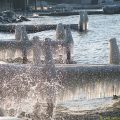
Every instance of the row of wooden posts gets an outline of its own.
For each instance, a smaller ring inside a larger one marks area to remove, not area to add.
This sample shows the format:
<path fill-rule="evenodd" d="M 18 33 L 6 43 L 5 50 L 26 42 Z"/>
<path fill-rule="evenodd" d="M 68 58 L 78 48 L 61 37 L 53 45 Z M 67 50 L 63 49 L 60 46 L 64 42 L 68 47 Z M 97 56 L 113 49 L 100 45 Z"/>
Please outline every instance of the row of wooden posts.
<path fill-rule="evenodd" d="M 57 25 L 56 30 L 56 41 L 52 41 L 51 44 L 53 43 L 55 44 L 64 46 L 66 51 L 66 60 L 63 62 L 68 64 L 72 63 L 71 53 L 71 49 L 73 46 L 73 40 L 71 32 L 70 27 L 69 25 L 65 26 L 61 23 Z M 25 26 L 23 26 L 17 25 L 15 28 L 15 39 L 20 42 L 20 41 L 23 42 L 23 47 L 22 51 L 23 55 L 23 63 L 26 64 L 27 62 L 27 51 L 26 44 L 27 44 L 29 40 L 27 34 Z M 34 64 L 41 64 L 40 61 L 41 63 L 40 56 L 40 48 L 38 47 L 42 46 L 39 44 L 41 44 L 38 37 L 34 37 L 33 39 L 34 43 L 33 43 L 35 47 L 34 48 Z M 88 16 L 86 11 L 82 11 L 80 14 L 80 18 L 78 26 L 78 30 L 82 32 L 82 31 L 86 31 L 87 29 L 88 20 Z M 50 43 L 51 40 L 47 38 L 46 40 L 45 38 L 45 44 L 44 42 L 45 46 L 47 41 L 49 41 Z M 48 49 L 46 50 L 50 51 L 52 50 Z M 35 57 L 36 56 L 38 57 Z"/>
<path fill-rule="evenodd" d="M 15 39 L 17 40 L 11 41 L 0 41 L 0 47 L 6 49 L 11 47 L 12 48 L 14 47 L 22 50 L 23 56 L 23 63 L 26 64 L 28 60 L 27 57 L 27 52 L 28 48 L 32 47 L 34 52 L 33 60 L 34 64 L 41 64 L 40 51 L 41 50 L 40 48 L 41 46 L 44 50 L 47 41 L 49 41 L 51 46 L 50 49 L 53 47 L 57 46 L 61 46 L 65 48 L 66 48 L 66 61 L 65 59 L 64 63 L 71 63 L 72 60 L 71 55 L 71 49 L 73 46 L 73 40 L 71 32 L 69 26 L 68 26 L 65 31 L 62 24 L 58 24 L 56 31 L 56 41 L 54 41 L 48 38 L 45 39 L 45 41 L 41 41 L 40 42 L 39 37 L 34 37 L 32 41 L 29 41 L 29 39 L 27 35 L 27 33 L 24 26 L 16 26 Z M 110 42 L 110 46 L 109 63 L 112 64 L 119 64 L 120 62 L 120 55 L 118 46 L 115 38 L 111 38 L 109 42 Z M 46 49 L 49 51 L 52 51 L 48 49 Z M 60 29 L 61 28 L 63 29 Z"/>
<path fill-rule="evenodd" d="M 37 64 L 41 64 L 41 60 L 40 56 L 41 58 L 40 51 L 41 53 L 40 48 L 40 47 L 44 48 L 42 49 L 47 48 L 45 47 L 49 48 L 44 50 L 46 50 L 45 53 L 46 54 L 45 58 L 49 59 L 47 60 L 49 61 L 51 57 L 49 52 L 52 51 L 51 48 L 52 47 L 57 46 L 61 46 L 65 48 L 66 54 L 65 52 L 66 56 L 66 61 L 65 59 L 64 63 L 69 63 L 67 64 L 71 63 L 72 59 L 71 58 L 71 46 L 73 46 L 73 40 L 70 28 L 69 26 L 66 26 L 65 30 L 64 27 L 61 23 L 59 24 L 58 25 L 56 29 L 56 41 L 51 40 L 50 38 L 46 38 L 45 41 L 40 41 L 38 36 L 34 37 L 33 38 L 32 42 L 33 46 L 33 56 L 34 54 L 33 58 L 34 64 L 39 65 Z M 23 44 L 22 48 L 23 58 L 23 63 L 26 64 L 28 59 L 27 58 L 27 44 L 30 42 L 26 31 L 25 26 L 18 26 L 20 25 L 16 26 L 15 32 L 15 36 L 16 42 L 22 42 Z M 50 47 L 47 47 L 48 45 L 47 43 L 49 42 Z M 46 51 L 50 51 L 48 52 Z M 48 54 L 46 53 L 49 53 L 49 54 Z M 47 56 L 49 57 L 46 57 Z"/>
<path fill-rule="evenodd" d="M 66 31 L 64 28 L 63 24 L 61 23 L 57 25 L 56 32 L 56 41 L 52 41 L 51 40 L 47 38 L 45 41 L 45 45 L 47 40 L 48 41 L 52 43 L 50 44 L 48 44 L 52 46 L 56 44 L 57 45 L 61 45 L 65 47 L 66 47 L 66 52 L 67 58 L 66 63 L 70 64 L 72 60 L 71 57 L 71 48 L 73 45 L 73 40 L 70 28 L 69 26 L 66 27 Z M 24 26 L 16 26 L 16 30 L 15 35 L 16 40 L 20 40 L 24 42 L 23 51 L 23 63 L 27 63 L 27 54 L 26 50 L 27 50 L 25 45 L 29 40 Z M 110 42 L 110 48 L 109 63 L 112 64 L 119 64 L 120 62 L 120 55 L 118 46 L 115 38 L 111 38 L 109 42 Z M 39 42 L 39 37 L 35 37 L 33 38 L 34 42 L 35 48 L 34 52 L 35 56 L 37 56 L 37 57 L 34 57 L 34 62 L 35 64 L 39 64 L 40 60 L 41 61 L 39 57 L 38 57 L 40 53 L 39 46 L 39 44 L 41 44 L 40 40 Z M 50 51 L 50 49 L 46 49 L 49 51 Z"/>

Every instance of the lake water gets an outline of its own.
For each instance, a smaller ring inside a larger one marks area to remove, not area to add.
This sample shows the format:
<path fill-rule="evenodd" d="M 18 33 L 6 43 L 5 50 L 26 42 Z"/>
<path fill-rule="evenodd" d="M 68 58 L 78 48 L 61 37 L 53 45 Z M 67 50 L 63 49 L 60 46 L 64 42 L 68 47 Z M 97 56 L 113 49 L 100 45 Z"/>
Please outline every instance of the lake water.
<path fill-rule="evenodd" d="M 72 31 L 72 33 L 74 41 L 74 47 L 73 58 L 77 63 L 84 64 L 108 64 L 109 58 L 109 39 L 114 37 L 118 38 L 117 39 L 118 44 L 120 44 L 120 40 L 119 36 L 120 32 L 120 15 L 91 15 L 90 17 L 89 15 L 89 20 L 88 31 L 85 33 L 81 33 L 74 31 Z M 30 18 L 31 20 L 30 22 L 26 22 L 20 23 L 18 24 L 36 24 L 34 25 L 41 24 L 56 24 L 60 23 L 69 24 L 74 24 L 78 23 L 79 19 L 79 16 L 75 15 L 76 16 L 58 17 L 50 17 L 46 16 L 38 18 Z M 37 35 L 41 38 L 43 39 L 47 37 L 49 37 L 53 39 L 55 39 L 55 31 L 46 31 L 42 32 L 33 34 L 30 34 L 30 37 Z M 3 38 L 7 39 L 8 38 L 14 38 L 14 35 L 12 34 L 6 34 L 0 33 L 0 39 Z"/>
<path fill-rule="evenodd" d="M 109 39 L 115 37 L 117 38 L 117 42 L 119 46 L 120 44 L 120 40 L 119 36 L 120 32 L 120 15 L 91 15 L 89 16 L 89 20 L 88 31 L 85 33 L 79 33 L 75 31 L 72 31 L 72 33 L 74 41 L 74 47 L 73 58 L 77 63 L 84 64 L 108 64 L 109 62 Z M 35 24 L 33 25 L 42 24 L 56 24 L 60 23 L 69 24 L 77 24 L 79 20 L 79 16 L 77 15 L 73 16 L 61 17 L 52 17 L 46 16 L 38 18 L 30 18 L 31 20 L 30 22 L 26 22 L 20 23 L 18 24 Z M 31 37 L 37 35 L 42 39 L 49 37 L 53 39 L 55 39 L 55 31 L 46 31 L 42 32 L 28 35 Z M 14 35 L 12 34 L 6 34 L 0 33 L 0 39 L 7 38 L 14 38 Z"/>
<path fill-rule="evenodd" d="M 80 33 L 76 31 L 72 31 L 72 33 L 74 41 L 73 60 L 81 64 L 108 64 L 109 62 L 109 40 L 114 37 L 117 38 L 117 42 L 120 48 L 120 37 L 119 39 L 120 33 L 120 15 L 92 15 L 90 16 L 89 17 L 89 22 L 88 31 L 83 33 Z M 56 24 L 60 23 L 69 24 L 77 24 L 79 20 L 79 16 L 75 15 L 76 16 L 58 17 L 50 17 L 46 16 L 37 18 L 30 18 L 31 20 L 30 22 L 26 22 L 20 23 L 18 24 L 35 24 L 33 25 L 42 24 Z M 99 99 L 91 101 L 92 100 L 87 100 L 82 102 L 82 104 L 80 104 L 79 100 L 65 103 L 64 106 L 70 107 L 70 109 L 76 108 L 73 110 L 78 109 L 80 109 L 81 107 L 82 110 L 87 109 L 93 109 L 102 105 L 106 104 L 110 104 L 112 100 L 113 99 L 109 98 L 107 99 Z M 53 30 L 49 30 L 51 31 L 46 31 L 35 33 L 29 34 L 30 39 L 34 36 L 39 36 L 42 40 L 46 38 L 47 37 L 54 39 L 55 39 L 55 31 Z M 12 39 L 14 38 L 14 34 L 4 33 L 0 33 L 0 39 Z M 92 103 L 92 108 L 91 106 Z"/>

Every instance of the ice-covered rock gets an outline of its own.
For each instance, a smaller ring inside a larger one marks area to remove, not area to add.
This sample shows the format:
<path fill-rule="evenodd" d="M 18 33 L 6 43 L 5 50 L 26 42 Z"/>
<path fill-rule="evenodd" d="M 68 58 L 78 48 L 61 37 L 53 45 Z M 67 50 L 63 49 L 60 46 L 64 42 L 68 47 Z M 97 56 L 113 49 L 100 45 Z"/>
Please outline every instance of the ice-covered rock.
<path fill-rule="evenodd" d="M 30 20 L 23 16 L 19 16 L 16 14 L 14 13 L 16 12 L 11 11 L 7 10 L 9 11 L 4 11 L 0 13 L 0 22 L 3 23 L 14 23 L 26 21 L 30 21 Z"/>

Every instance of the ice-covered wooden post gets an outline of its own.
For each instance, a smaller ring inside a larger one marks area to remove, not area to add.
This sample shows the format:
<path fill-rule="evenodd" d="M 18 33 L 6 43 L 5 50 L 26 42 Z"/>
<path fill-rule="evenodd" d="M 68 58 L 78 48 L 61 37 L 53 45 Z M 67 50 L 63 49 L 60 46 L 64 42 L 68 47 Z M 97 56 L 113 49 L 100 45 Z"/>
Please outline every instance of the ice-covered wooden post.
<path fill-rule="evenodd" d="M 87 11 L 84 11 L 84 30 L 87 31 L 88 27 L 88 16 Z"/>
<path fill-rule="evenodd" d="M 81 32 L 85 31 L 84 30 L 84 24 L 83 26 L 84 22 L 84 12 L 82 10 L 80 13 L 80 18 L 78 26 L 78 30 Z"/>
<path fill-rule="evenodd" d="M 22 50 L 23 60 L 23 64 L 26 64 L 28 60 L 27 57 L 27 43 L 29 40 L 26 30 L 26 27 L 24 26 L 21 27 L 22 32 L 21 33 L 21 37 L 20 41 L 22 42 Z"/>
<path fill-rule="evenodd" d="M 54 107 L 55 105 L 56 97 L 54 87 L 55 87 L 54 85 L 56 81 L 57 83 L 56 79 L 57 79 L 55 67 L 53 60 L 52 54 L 51 50 L 52 52 L 51 47 L 51 39 L 47 38 L 45 40 L 44 50 L 45 54 L 45 73 L 47 74 L 45 74 L 47 78 L 48 83 L 49 81 L 49 86 L 48 86 L 49 88 L 47 92 L 47 105 L 48 105 L 47 109 L 47 113 L 50 119 L 51 117 L 52 119 Z"/>
<path fill-rule="evenodd" d="M 120 55 L 118 46 L 116 40 L 116 38 L 111 38 L 113 39 L 110 39 L 109 43 L 110 41 L 110 62 L 109 60 L 110 64 L 119 64 L 120 62 Z"/>
<path fill-rule="evenodd" d="M 66 26 L 65 36 L 66 50 L 66 56 L 67 54 L 66 63 L 69 64 L 70 64 L 72 60 L 71 57 L 71 53 L 73 46 L 73 38 L 71 32 L 69 24 L 68 26 Z"/>
<path fill-rule="evenodd" d="M 59 40 L 64 40 L 65 36 L 65 34 L 64 25 L 61 23 L 60 22 L 57 26 L 56 31 L 56 39 Z"/>
<path fill-rule="evenodd" d="M 20 25 L 16 25 L 15 28 L 15 39 L 16 41 L 20 41 L 21 40 L 22 28 L 21 30 L 22 26 Z"/>
<path fill-rule="evenodd" d="M 39 38 L 40 37 L 37 36 L 33 37 L 33 45 L 34 43 L 33 48 L 33 59 L 34 65 L 41 65 L 42 64 L 41 61 L 41 45 L 39 39 Z"/>

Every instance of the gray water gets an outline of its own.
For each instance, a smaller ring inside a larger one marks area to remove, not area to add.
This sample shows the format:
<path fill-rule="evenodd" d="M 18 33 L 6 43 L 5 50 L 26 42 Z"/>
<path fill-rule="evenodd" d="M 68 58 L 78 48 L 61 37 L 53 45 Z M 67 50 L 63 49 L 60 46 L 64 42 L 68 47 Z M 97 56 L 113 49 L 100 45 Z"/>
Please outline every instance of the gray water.
<path fill-rule="evenodd" d="M 72 31 L 73 39 L 74 39 L 74 43 L 73 60 L 81 64 L 108 64 L 109 58 L 109 39 L 116 36 L 118 45 L 120 46 L 119 31 L 120 24 L 119 19 L 120 19 L 120 15 L 92 15 L 90 16 L 89 17 L 89 24 L 88 31 L 84 33 L 79 33 L 75 31 Z M 68 102 L 63 104 L 63 106 L 70 108 L 72 110 L 76 110 L 81 108 L 81 110 L 95 108 L 103 105 L 104 104 L 111 104 L 112 99 L 111 98 L 105 99 L 101 99 L 101 97 L 99 97 L 99 99 L 91 101 L 92 100 L 86 99 L 85 101 L 84 97 L 81 101 L 81 98 L 79 98 L 79 95 L 74 95 L 78 97 L 78 98 L 74 99 L 71 100 L 73 101 L 66 101 Z M 30 22 L 26 22 L 20 23 L 18 24 L 36 24 L 34 25 L 41 24 L 57 24 L 61 22 L 61 23 L 70 24 L 77 24 L 79 20 L 79 16 L 75 16 L 59 17 L 53 17 L 43 16 L 45 17 L 35 18 L 30 18 L 31 20 Z M 55 31 L 53 30 L 49 30 L 51 31 L 46 31 L 32 34 L 28 34 L 30 39 L 34 36 L 38 35 L 42 41 L 45 37 L 49 37 L 53 39 L 55 39 Z M 14 38 L 14 34 L 4 33 L 0 33 L 0 39 L 12 39 Z M 101 84 L 96 87 L 98 92 L 101 93 L 98 91 L 102 91 L 102 84 Z M 88 86 L 85 88 L 89 89 L 86 91 L 91 91 Z M 106 95 L 108 96 L 112 96 L 112 94 L 114 93 L 110 92 L 110 95 Z M 112 92 L 112 88 L 110 85 L 110 89 Z M 77 91 L 74 93 L 77 94 Z M 93 91 L 95 90 L 91 88 Z M 73 97 L 71 96 L 67 95 L 70 97 Z M 92 103 L 92 107 L 91 105 Z"/>

